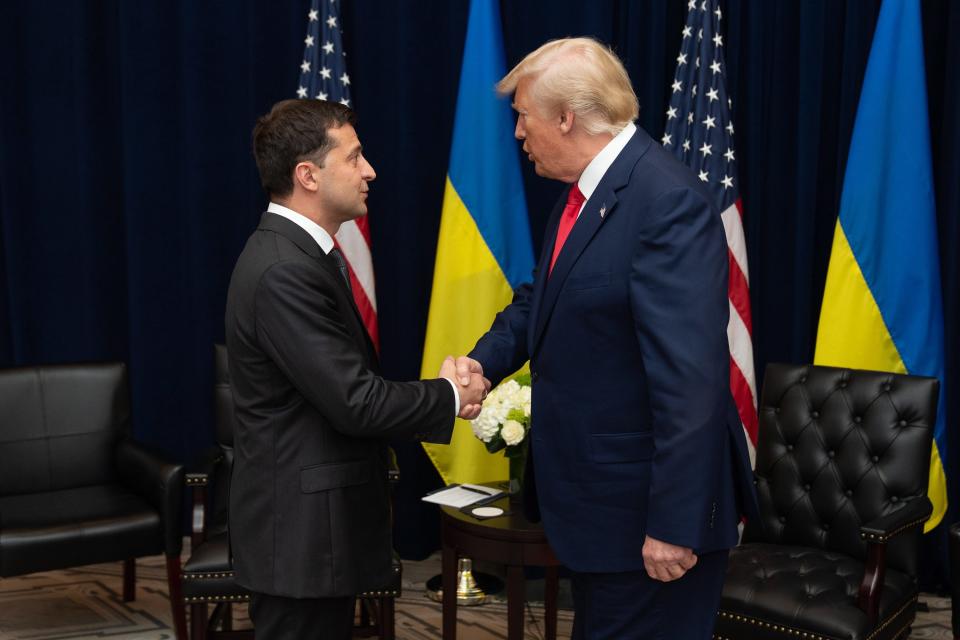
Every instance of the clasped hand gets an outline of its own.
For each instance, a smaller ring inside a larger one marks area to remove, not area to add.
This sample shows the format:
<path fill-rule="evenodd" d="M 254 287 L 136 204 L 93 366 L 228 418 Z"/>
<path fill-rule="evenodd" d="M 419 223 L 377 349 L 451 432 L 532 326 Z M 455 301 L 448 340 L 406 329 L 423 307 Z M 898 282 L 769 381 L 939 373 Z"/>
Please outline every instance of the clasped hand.
<path fill-rule="evenodd" d="M 675 545 L 646 536 L 642 551 L 645 569 L 650 577 L 656 580 L 667 582 L 681 578 L 684 574 L 695 566 L 697 562 L 697 558 L 692 549 Z"/>
<path fill-rule="evenodd" d="M 438 376 L 450 380 L 457 386 L 460 400 L 460 410 L 458 417 L 468 420 L 476 418 L 480 413 L 482 403 L 490 389 L 492 383 L 483 376 L 482 367 L 478 361 L 465 357 L 461 357 L 455 360 L 451 355 L 444 360 Z"/>

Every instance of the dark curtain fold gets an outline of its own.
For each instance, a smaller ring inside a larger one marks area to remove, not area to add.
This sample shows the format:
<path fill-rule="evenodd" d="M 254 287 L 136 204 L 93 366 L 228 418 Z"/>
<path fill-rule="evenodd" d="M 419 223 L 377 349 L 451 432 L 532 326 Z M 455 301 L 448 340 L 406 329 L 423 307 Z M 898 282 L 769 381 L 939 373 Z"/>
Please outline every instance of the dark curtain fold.
<path fill-rule="evenodd" d="M 294 96 L 309 0 L 218 2 L 144 2 L 61 0 L 41 3 L 18 0 L 0 7 L 0 366 L 87 360 L 125 360 L 130 364 L 136 433 L 180 459 L 188 459 L 211 440 L 211 344 L 222 339 L 225 290 L 233 263 L 265 204 L 249 149 L 252 125 L 275 101 Z M 810 362 L 849 142 L 880 1 L 724 1 L 723 28 L 749 255 L 758 377 L 769 361 Z M 416 378 L 419 372 L 467 14 L 467 1 L 425 3 L 344 1 L 345 43 L 364 149 L 378 173 L 370 201 L 384 369 L 391 378 Z M 687 2 L 652 0 L 526 0 L 500 1 L 508 66 L 550 38 L 588 34 L 610 43 L 624 60 L 641 100 L 640 125 L 659 138 L 684 22 Z M 960 470 L 958 338 L 960 194 L 960 5 L 950 0 L 925 0 L 922 5 L 946 327 L 950 446 L 945 459 L 949 470 Z M 422 556 L 437 546 L 437 511 L 419 502 L 419 496 L 440 481 L 418 445 L 398 445 L 404 479 L 397 497 L 397 545 L 406 556 Z M 534 247 L 539 251 L 546 216 L 561 186 L 537 177 L 523 162 Z M 937 543 L 931 543 L 928 581 L 941 582 Z M 956 471 L 950 485 L 952 505 L 960 501 Z"/>

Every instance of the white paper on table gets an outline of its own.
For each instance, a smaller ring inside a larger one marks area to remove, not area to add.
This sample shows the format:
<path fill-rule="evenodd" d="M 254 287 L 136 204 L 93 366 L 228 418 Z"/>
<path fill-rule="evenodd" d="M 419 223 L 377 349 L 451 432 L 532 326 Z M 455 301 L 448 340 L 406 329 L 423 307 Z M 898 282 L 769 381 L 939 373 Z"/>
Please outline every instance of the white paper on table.
<path fill-rule="evenodd" d="M 486 503 L 506 495 L 503 491 L 494 488 L 472 484 L 455 484 L 430 493 L 422 497 L 422 501 L 458 508 L 478 503 Z"/>

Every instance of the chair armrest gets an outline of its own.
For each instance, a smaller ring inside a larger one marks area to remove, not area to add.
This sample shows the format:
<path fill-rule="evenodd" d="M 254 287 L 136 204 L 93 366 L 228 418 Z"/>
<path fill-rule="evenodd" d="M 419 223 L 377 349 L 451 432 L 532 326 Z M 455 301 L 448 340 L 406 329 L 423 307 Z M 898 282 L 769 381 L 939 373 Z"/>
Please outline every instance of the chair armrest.
<path fill-rule="evenodd" d="M 868 544 L 868 553 L 858 594 L 858 607 L 865 612 L 872 624 L 876 624 L 879 616 L 879 608 L 886 567 L 886 545 L 892 538 L 922 525 L 929 517 L 932 512 L 932 504 L 925 495 L 908 501 L 904 506 L 896 511 L 876 519 L 861 526 L 860 535 Z"/>
<path fill-rule="evenodd" d="M 182 548 L 181 519 L 181 512 L 183 489 L 183 465 L 167 461 L 158 454 L 128 439 L 120 441 L 117 450 L 117 468 L 122 482 L 141 496 L 159 512 L 164 535 L 165 554 L 170 557 L 179 557 Z"/>
<path fill-rule="evenodd" d="M 395 450 L 391 447 L 387 447 L 387 476 L 389 484 L 395 484 L 399 483 L 400 477 L 400 470 Z"/>
<path fill-rule="evenodd" d="M 224 458 L 222 449 L 218 446 L 214 446 L 203 452 L 198 459 L 191 463 L 184 477 L 184 482 L 191 492 L 191 540 L 192 548 L 196 548 L 206 538 L 207 512 L 207 489 L 218 465 L 222 462 Z"/>
<path fill-rule="evenodd" d="M 907 502 L 905 506 L 893 512 L 862 525 L 860 531 L 861 538 L 869 543 L 875 543 L 884 544 L 894 537 L 924 523 L 930 516 L 932 512 L 932 504 L 926 496 L 921 496 Z"/>
<path fill-rule="evenodd" d="M 217 467 L 224 458 L 222 448 L 217 445 L 213 445 L 201 452 L 199 456 L 185 466 L 185 481 L 187 486 L 195 486 L 195 485 L 208 482 L 213 476 Z"/>

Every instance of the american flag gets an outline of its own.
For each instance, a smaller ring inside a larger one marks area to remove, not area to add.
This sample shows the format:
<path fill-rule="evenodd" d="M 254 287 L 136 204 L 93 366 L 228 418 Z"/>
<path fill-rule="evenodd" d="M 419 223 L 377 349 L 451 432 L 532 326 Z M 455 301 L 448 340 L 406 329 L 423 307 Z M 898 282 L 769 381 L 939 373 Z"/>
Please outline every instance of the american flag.
<path fill-rule="evenodd" d="M 729 266 L 728 292 L 730 315 L 727 332 L 730 352 L 730 385 L 745 431 L 749 437 L 751 457 L 757 436 L 757 411 L 747 259 L 733 137 L 734 128 L 731 116 L 732 103 L 727 94 L 721 25 L 722 14 L 718 0 L 689 0 L 687 20 L 682 33 L 682 39 L 662 143 L 678 158 L 693 169 L 708 188 L 721 212 L 728 246 Z"/>
<path fill-rule="evenodd" d="M 350 92 L 350 80 L 346 67 L 346 54 L 343 49 L 338 0 L 312 0 L 308 16 L 307 34 L 304 41 L 305 47 L 297 92 L 298 98 L 311 98 L 338 102 L 352 108 Z M 379 341 L 375 292 L 375 283 L 370 246 L 369 219 L 365 216 L 356 220 L 343 223 L 335 239 L 347 262 L 355 302 L 374 345 L 379 349 Z"/>

